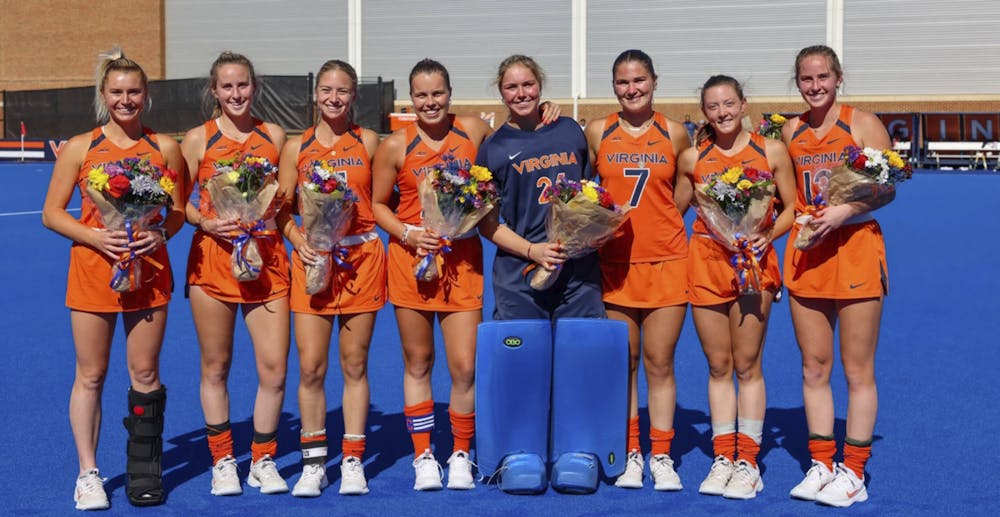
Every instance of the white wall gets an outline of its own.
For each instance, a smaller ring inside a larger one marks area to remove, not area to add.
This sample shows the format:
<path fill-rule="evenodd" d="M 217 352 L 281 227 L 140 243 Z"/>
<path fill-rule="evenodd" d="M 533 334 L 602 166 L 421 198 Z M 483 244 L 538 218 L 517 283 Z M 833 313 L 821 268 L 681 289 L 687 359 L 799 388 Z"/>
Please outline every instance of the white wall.
<path fill-rule="evenodd" d="M 355 29 L 348 26 L 348 0 L 166 0 L 166 57 L 168 78 L 204 77 L 218 52 L 228 49 L 247 54 L 261 74 L 308 74 L 329 58 L 349 59 L 348 39 L 359 27 L 362 76 L 396 80 L 397 98 L 406 98 L 408 72 L 419 59 L 432 56 L 450 69 L 455 99 L 497 98 L 492 82 L 499 62 L 512 52 L 535 57 L 548 74 L 547 98 L 572 98 L 572 4 L 585 5 L 585 55 L 581 63 L 581 86 L 590 98 L 611 98 L 610 67 L 616 55 L 629 47 L 649 52 L 660 76 L 658 98 L 692 98 L 707 77 L 721 72 L 743 81 L 750 96 L 796 96 L 790 80 L 795 53 L 804 46 L 827 42 L 828 25 L 839 23 L 839 17 L 827 20 L 828 5 L 843 5 L 843 59 L 847 77 L 846 94 L 861 95 L 997 93 L 1000 79 L 1000 3 L 996 0 L 728 0 L 547 0 L 359 0 L 361 21 Z"/>

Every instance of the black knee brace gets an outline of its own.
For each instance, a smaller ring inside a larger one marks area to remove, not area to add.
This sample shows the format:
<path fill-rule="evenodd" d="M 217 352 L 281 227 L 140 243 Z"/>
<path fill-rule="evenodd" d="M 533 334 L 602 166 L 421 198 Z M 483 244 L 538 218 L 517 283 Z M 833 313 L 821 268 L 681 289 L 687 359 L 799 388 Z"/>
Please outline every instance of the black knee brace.
<path fill-rule="evenodd" d="M 128 392 L 129 415 L 122 421 L 129 434 L 127 446 L 127 472 L 126 493 L 130 503 L 135 506 L 149 506 L 162 504 L 165 500 L 165 492 L 162 485 L 162 472 L 161 461 L 163 444 L 162 439 L 166 393 L 165 386 L 149 393 L 141 393 L 130 388 Z"/>

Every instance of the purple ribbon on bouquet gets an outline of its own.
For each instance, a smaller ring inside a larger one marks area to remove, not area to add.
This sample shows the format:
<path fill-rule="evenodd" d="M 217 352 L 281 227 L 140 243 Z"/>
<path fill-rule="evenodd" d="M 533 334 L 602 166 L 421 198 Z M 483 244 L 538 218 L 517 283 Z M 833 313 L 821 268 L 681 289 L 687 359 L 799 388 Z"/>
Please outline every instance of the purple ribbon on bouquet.
<path fill-rule="evenodd" d="M 422 258 L 420 259 L 419 266 L 417 273 L 417 278 L 423 278 L 427 270 L 434 260 L 438 263 L 438 270 L 441 271 L 443 264 L 443 254 L 452 252 L 450 244 L 452 242 L 449 236 L 440 236 L 441 248 L 435 252 L 430 252 Z"/>
<path fill-rule="evenodd" d="M 331 252 L 331 257 L 336 265 L 347 270 L 352 270 L 353 266 L 346 261 L 350 251 L 344 246 L 336 245 Z"/>
<path fill-rule="evenodd" d="M 731 258 L 730 262 L 736 273 L 740 289 L 742 292 L 749 282 L 751 288 L 756 292 L 760 291 L 760 281 L 762 273 L 761 267 L 759 263 L 761 259 L 760 252 L 757 248 L 752 246 L 750 242 L 744 235 L 736 233 L 734 244 L 738 250 Z"/>
<path fill-rule="evenodd" d="M 114 288 L 123 278 L 131 273 L 132 267 L 132 263 L 137 257 L 133 249 L 129 248 L 128 256 L 124 256 L 117 262 L 112 279 L 110 283 L 110 287 Z M 128 244 L 134 243 L 134 239 L 131 221 L 125 220 L 125 230 L 127 234 Z"/>
<path fill-rule="evenodd" d="M 246 251 L 246 245 L 251 239 L 255 237 L 255 234 L 263 232 L 266 226 L 264 220 L 258 220 L 249 226 L 239 222 L 241 233 L 232 240 L 235 250 L 238 266 L 253 273 L 259 273 L 260 269 L 250 264 L 245 257 Z"/>

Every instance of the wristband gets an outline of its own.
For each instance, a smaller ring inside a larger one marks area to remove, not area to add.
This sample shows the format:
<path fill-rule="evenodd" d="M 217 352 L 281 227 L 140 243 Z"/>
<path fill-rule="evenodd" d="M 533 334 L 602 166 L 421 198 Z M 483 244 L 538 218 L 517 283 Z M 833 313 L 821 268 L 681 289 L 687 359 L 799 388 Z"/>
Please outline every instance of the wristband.
<path fill-rule="evenodd" d="M 403 244 L 409 246 L 407 239 L 409 233 L 411 229 L 411 225 L 404 225 L 404 230 L 402 231 L 400 239 Z"/>

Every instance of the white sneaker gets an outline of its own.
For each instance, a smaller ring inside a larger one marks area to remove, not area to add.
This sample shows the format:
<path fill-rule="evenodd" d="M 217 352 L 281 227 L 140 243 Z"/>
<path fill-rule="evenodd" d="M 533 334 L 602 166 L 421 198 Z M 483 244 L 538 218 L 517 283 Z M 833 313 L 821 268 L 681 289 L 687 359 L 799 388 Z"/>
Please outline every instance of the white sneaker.
<path fill-rule="evenodd" d="M 303 466 L 303 471 L 299 479 L 294 486 L 292 490 L 292 495 L 298 497 L 317 497 L 321 495 L 322 490 L 329 485 L 324 464 L 312 463 Z"/>
<path fill-rule="evenodd" d="M 722 495 L 734 471 L 734 466 L 732 462 L 722 455 L 716 457 L 706 478 L 700 485 L 699 489 L 699 493 L 707 495 Z"/>
<path fill-rule="evenodd" d="M 677 491 L 683 488 L 680 478 L 674 469 L 674 463 L 668 454 L 661 454 L 659 455 L 651 456 L 649 462 L 651 475 L 654 482 L 654 489 L 658 491 Z"/>
<path fill-rule="evenodd" d="M 763 490 L 763 485 L 758 467 L 750 464 L 748 461 L 740 459 L 736 462 L 734 470 L 728 482 L 722 495 L 726 498 L 735 499 L 750 499 L 756 497 L 757 493 Z"/>
<path fill-rule="evenodd" d="M 415 472 L 415 481 L 413 489 L 419 491 L 425 491 L 438 490 L 442 489 L 442 469 L 440 465 L 436 460 L 430 450 L 426 449 L 423 453 L 412 462 Z"/>
<path fill-rule="evenodd" d="M 227 456 L 219 460 L 212 469 L 211 495 L 229 496 L 242 494 L 242 488 L 238 474 L 237 463 L 233 456 Z"/>
<path fill-rule="evenodd" d="M 352 456 L 348 456 L 342 461 L 341 468 L 341 485 L 338 493 L 344 495 L 360 495 L 367 494 L 369 491 L 364 471 L 364 467 L 359 458 Z"/>
<path fill-rule="evenodd" d="M 261 494 L 270 494 L 283 493 L 288 491 L 288 487 L 286 482 L 277 470 L 275 462 L 269 455 L 265 455 L 259 461 L 251 463 L 249 475 L 247 481 L 248 485 L 255 488 L 260 488 Z"/>
<path fill-rule="evenodd" d="M 815 500 L 820 503 L 837 507 L 847 507 L 856 502 L 865 502 L 868 498 L 867 492 L 863 479 L 858 478 L 852 470 L 846 467 L 841 463 L 837 463 L 835 469 L 835 478 L 817 493 Z"/>
<path fill-rule="evenodd" d="M 453 452 L 447 462 L 449 466 L 447 488 L 455 490 L 466 490 L 473 489 L 475 485 L 472 472 L 472 464 L 466 451 L 459 450 Z"/>
<path fill-rule="evenodd" d="M 98 469 L 94 468 L 77 477 L 74 495 L 75 508 L 79 510 L 102 510 L 110 508 L 109 500 L 103 486 L 104 481 L 100 476 Z"/>
<path fill-rule="evenodd" d="M 633 450 L 628 453 L 626 461 L 625 470 L 615 481 L 615 486 L 620 488 L 639 489 L 643 487 L 644 461 L 642 454 L 638 450 Z"/>
<path fill-rule="evenodd" d="M 790 491 L 790 497 L 810 501 L 814 501 L 818 492 L 835 478 L 835 474 L 823 463 L 812 459 L 812 465 L 805 475 L 804 479 Z"/>

